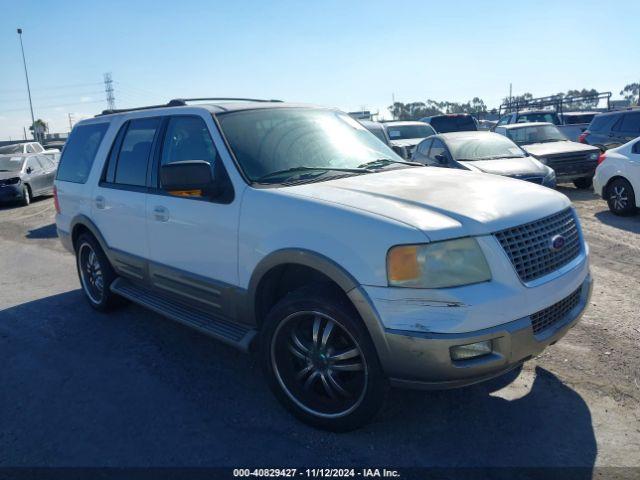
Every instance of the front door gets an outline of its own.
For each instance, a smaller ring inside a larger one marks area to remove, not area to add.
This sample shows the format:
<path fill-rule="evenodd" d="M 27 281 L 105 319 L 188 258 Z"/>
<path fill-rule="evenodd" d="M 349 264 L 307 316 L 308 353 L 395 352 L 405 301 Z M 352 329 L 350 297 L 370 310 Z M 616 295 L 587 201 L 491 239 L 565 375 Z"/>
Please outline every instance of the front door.
<path fill-rule="evenodd" d="M 217 152 L 216 143 L 223 144 L 211 120 L 197 115 L 170 116 L 166 123 L 165 132 L 155 159 L 147 206 L 147 222 L 149 253 L 149 272 L 152 285 L 156 289 L 179 298 L 219 316 L 232 319 L 236 314 L 230 298 L 238 282 L 237 261 L 237 235 L 240 201 L 234 196 L 232 186 Z M 208 162 L 217 181 L 222 184 L 220 195 L 212 199 L 198 196 L 174 196 L 163 190 L 160 172 L 162 165 L 189 160 L 200 160 Z"/>
<path fill-rule="evenodd" d="M 125 123 L 121 128 L 112 147 L 106 168 L 98 187 L 94 190 L 92 210 L 93 219 L 111 251 L 114 266 L 120 274 L 141 281 L 146 280 L 146 258 L 148 254 L 146 224 L 147 176 L 148 165 L 153 143 L 161 123 L 161 118 L 139 118 Z"/>

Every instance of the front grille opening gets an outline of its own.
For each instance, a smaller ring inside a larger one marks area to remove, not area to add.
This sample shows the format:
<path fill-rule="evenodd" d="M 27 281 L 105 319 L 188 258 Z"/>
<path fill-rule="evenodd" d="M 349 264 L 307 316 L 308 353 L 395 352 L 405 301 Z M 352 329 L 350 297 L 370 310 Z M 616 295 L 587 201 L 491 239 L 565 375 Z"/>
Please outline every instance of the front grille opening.
<path fill-rule="evenodd" d="M 540 311 L 535 313 L 530 316 L 532 324 L 534 335 L 541 333 L 565 318 L 570 311 L 577 306 L 580 300 L 581 288 L 578 288 L 577 290 L 558 302 Z"/>
<path fill-rule="evenodd" d="M 503 230 L 494 234 L 509 257 L 520 278 L 524 282 L 529 282 L 557 270 L 570 262 L 580 254 L 581 244 L 577 222 L 571 209 L 567 209 L 561 212 L 539 220 L 515 227 Z M 562 235 L 565 240 L 564 246 L 555 252 L 551 247 L 551 239 L 557 235 Z"/>

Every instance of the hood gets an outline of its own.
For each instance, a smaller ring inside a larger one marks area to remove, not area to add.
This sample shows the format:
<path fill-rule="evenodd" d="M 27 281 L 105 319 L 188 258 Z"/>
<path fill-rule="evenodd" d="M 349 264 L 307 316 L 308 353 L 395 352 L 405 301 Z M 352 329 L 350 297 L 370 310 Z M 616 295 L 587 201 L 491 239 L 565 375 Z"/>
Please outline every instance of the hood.
<path fill-rule="evenodd" d="M 385 171 L 277 189 L 283 194 L 312 198 L 319 201 L 337 204 L 393 219 L 421 230 L 432 241 L 471 235 L 484 235 L 545 217 L 570 206 L 570 202 L 566 196 L 551 189 L 523 181 L 500 176 L 453 169 L 421 167 Z"/>
<path fill-rule="evenodd" d="M 11 178 L 19 178 L 21 177 L 21 173 L 20 171 L 16 171 L 8 172 L 0 171 L 0 180 L 3 180 Z"/>
<path fill-rule="evenodd" d="M 570 141 L 557 141 L 559 142 L 537 143 L 526 145 L 521 145 L 522 148 L 529 153 L 537 157 L 551 156 L 559 154 L 578 152 L 577 153 L 592 151 L 599 151 L 598 148 L 588 145 Z"/>
<path fill-rule="evenodd" d="M 536 160 L 531 157 L 526 157 L 522 158 L 505 158 L 489 160 L 463 161 L 458 161 L 458 163 L 471 170 L 494 174 L 507 176 L 522 175 L 541 175 L 545 176 L 548 172 L 548 168 Z"/>

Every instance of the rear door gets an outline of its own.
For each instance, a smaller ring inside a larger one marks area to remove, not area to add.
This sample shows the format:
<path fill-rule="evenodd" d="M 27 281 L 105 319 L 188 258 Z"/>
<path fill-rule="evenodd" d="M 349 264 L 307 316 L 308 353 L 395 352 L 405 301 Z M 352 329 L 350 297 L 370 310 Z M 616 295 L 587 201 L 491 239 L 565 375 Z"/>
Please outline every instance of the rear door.
<path fill-rule="evenodd" d="M 149 272 L 152 286 L 165 294 L 172 295 L 224 318 L 235 318 L 232 296 L 238 282 L 237 249 L 240 199 L 234 196 L 233 188 L 218 153 L 218 148 L 225 148 L 211 118 L 193 114 L 171 116 L 165 122 L 163 138 L 155 155 L 146 210 L 149 252 Z M 195 195 L 172 195 L 163 189 L 160 172 L 162 165 L 188 160 L 201 160 L 210 164 L 214 176 L 221 185 L 221 194 L 212 199 Z"/>
<path fill-rule="evenodd" d="M 98 186 L 94 191 L 92 210 L 92 217 L 113 254 L 114 266 L 121 274 L 137 280 L 147 280 L 147 261 L 148 251 L 146 237 L 146 218 L 147 178 L 151 154 L 161 123 L 161 117 L 131 119 L 120 128 L 112 147 Z"/>

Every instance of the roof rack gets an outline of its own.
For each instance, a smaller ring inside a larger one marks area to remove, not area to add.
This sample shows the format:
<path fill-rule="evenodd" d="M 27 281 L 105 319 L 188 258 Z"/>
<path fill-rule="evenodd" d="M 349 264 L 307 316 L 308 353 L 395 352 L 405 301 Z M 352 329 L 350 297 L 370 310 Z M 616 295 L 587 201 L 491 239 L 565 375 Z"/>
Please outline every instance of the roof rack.
<path fill-rule="evenodd" d="M 581 102 L 595 102 L 596 108 L 600 100 L 606 100 L 607 105 L 606 110 L 611 110 L 610 104 L 611 92 L 599 92 L 594 94 L 571 96 L 555 95 L 544 97 L 535 98 L 523 100 L 515 100 L 507 101 L 500 106 L 499 111 L 499 115 L 516 112 L 517 113 L 523 109 L 531 109 L 535 108 L 542 109 L 546 107 L 553 107 L 557 113 L 561 114 L 566 106 L 570 108 L 575 104 L 580 105 Z"/>
<path fill-rule="evenodd" d="M 194 98 L 172 99 L 168 103 L 164 104 L 145 106 L 122 109 L 111 109 L 103 110 L 98 116 L 128 112 L 133 111 L 171 107 L 182 106 L 187 106 L 187 102 L 202 101 L 235 101 L 258 102 L 264 103 L 275 102 L 281 103 L 283 100 L 271 99 L 259 99 L 232 97 L 205 97 L 201 98 Z"/>

